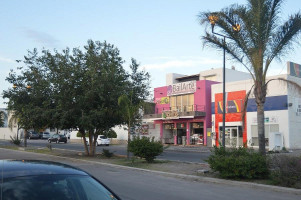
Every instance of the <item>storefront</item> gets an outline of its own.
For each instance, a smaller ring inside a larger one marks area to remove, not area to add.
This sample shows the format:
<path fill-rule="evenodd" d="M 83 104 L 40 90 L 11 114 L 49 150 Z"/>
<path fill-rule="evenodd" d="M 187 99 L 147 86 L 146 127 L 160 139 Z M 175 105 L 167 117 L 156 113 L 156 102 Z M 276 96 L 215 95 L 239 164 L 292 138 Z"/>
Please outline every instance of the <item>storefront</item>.
<path fill-rule="evenodd" d="M 211 128 L 211 91 L 205 88 L 211 88 L 211 85 L 216 83 L 216 82 L 205 80 L 198 81 L 188 81 L 175 84 L 164 87 L 156 88 L 155 89 L 156 117 L 160 119 L 153 120 L 155 124 L 160 125 L 160 136 L 162 143 L 180 145 L 184 144 L 191 145 L 207 145 L 207 128 Z"/>
<path fill-rule="evenodd" d="M 243 105 L 244 100 L 246 95 L 246 90 L 238 91 L 228 92 L 226 96 L 227 98 L 226 102 L 225 127 L 225 145 L 229 147 L 235 147 L 242 146 L 246 145 L 247 141 L 247 132 L 245 128 L 243 131 L 243 125 L 247 126 L 247 115 L 245 118 L 245 124 L 242 123 Z M 215 100 L 214 105 L 214 112 L 212 117 L 214 136 L 215 134 L 213 145 L 219 146 L 220 141 L 221 143 L 222 133 L 223 111 L 223 93 L 218 93 L 213 95 Z"/>
<path fill-rule="evenodd" d="M 267 94 L 265 99 L 264 110 L 264 123 L 265 145 L 268 150 L 280 150 L 284 147 L 287 149 L 301 149 L 301 139 L 300 135 L 301 129 L 301 95 L 293 85 L 281 80 L 287 80 L 301 85 L 301 74 L 296 72 L 301 71 L 301 65 L 289 62 L 288 63 L 288 74 L 279 75 L 265 78 L 268 83 Z M 247 80 L 232 82 L 226 84 L 226 102 L 225 135 L 225 145 L 231 147 L 245 146 L 255 148 L 259 148 L 259 142 L 257 116 L 257 106 L 253 93 L 249 96 L 245 112 L 243 112 L 243 106 L 245 102 L 246 94 L 249 90 L 253 88 L 254 83 L 252 79 Z M 223 112 L 222 107 L 223 97 L 222 93 L 223 89 L 222 84 L 216 84 L 212 86 L 212 141 L 212 145 L 218 146 L 221 141 L 222 135 L 222 130 Z M 242 119 L 243 113 L 245 116 L 245 124 L 242 123 Z"/>

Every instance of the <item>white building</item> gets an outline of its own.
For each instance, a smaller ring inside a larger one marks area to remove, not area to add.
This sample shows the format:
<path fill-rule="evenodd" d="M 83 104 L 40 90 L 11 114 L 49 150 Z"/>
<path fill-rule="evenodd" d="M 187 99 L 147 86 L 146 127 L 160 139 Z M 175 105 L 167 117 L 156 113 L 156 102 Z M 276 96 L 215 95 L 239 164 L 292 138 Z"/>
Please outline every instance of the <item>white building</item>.
<path fill-rule="evenodd" d="M 268 84 L 266 101 L 264 106 L 265 112 L 265 128 L 266 146 L 271 150 L 280 149 L 284 147 L 288 149 L 301 149 L 301 92 L 295 87 L 287 82 L 278 80 L 279 78 L 295 82 L 301 85 L 301 75 L 299 72 L 300 65 L 288 63 L 288 74 L 268 77 L 266 81 L 275 79 Z M 250 79 L 248 80 L 231 82 L 226 84 L 226 95 L 227 99 L 226 110 L 226 145 L 231 146 L 242 146 L 244 143 L 248 146 L 258 147 L 257 113 L 257 109 L 254 97 L 253 95 L 250 96 L 248 101 L 246 119 L 246 128 L 242 131 L 241 111 L 246 93 L 250 90 L 254 83 Z M 222 98 L 222 84 L 216 84 L 212 86 L 212 130 L 215 134 L 215 140 L 212 141 L 213 145 L 217 145 L 222 125 L 222 112 L 220 107 Z"/>

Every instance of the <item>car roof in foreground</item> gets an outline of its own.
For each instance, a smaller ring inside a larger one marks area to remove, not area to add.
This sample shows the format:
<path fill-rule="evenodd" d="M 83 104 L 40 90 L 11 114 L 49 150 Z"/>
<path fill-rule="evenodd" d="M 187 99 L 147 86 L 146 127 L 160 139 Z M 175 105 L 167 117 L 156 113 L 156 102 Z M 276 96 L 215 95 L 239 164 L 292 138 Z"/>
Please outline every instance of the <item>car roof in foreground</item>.
<path fill-rule="evenodd" d="M 24 176 L 45 175 L 88 175 L 87 173 L 81 170 L 68 165 L 63 164 L 55 162 L 46 161 L 32 160 L 0 160 L 0 165 L 1 173 L 3 174 L 3 178 L 8 178 Z"/>

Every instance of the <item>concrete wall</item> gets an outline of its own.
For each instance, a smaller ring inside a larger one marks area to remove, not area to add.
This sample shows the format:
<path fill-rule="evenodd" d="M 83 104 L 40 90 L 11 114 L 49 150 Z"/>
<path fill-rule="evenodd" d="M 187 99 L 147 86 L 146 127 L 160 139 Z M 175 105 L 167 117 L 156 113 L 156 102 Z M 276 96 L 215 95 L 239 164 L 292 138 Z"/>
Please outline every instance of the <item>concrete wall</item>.
<path fill-rule="evenodd" d="M 289 132 L 289 143 L 292 148 L 300 148 L 301 150 L 301 91 L 289 83 L 287 86 L 288 90 L 288 110 L 289 116 L 288 114 Z M 293 76 L 288 76 L 288 80 L 295 82 L 300 85 L 301 85 L 301 79 Z"/>
<path fill-rule="evenodd" d="M 185 76 L 186 75 L 173 73 L 169 73 L 167 74 L 166 75 L 166 84 L 167 86 L 170 85 L 174 84 L 180 82 L 175 79 L 177 78 Z"/>
<path fill-rule="evenodd" d="M 12 131 L 10 128 L 6 127 L 4 128 L 0 128 L 0 139 L 7 140 L 11 140 L 10 137 L 11 136 L 13 137 L 17 135 L 17 128 L 13 128 Z M 19 130 L 19 139 L 21 135 L 22 137 L 23 135 L 23 130 Z"/>
<path fill-rule="evenodd" d="M 250 79 L 251 77 L 249 73 L 239 71 L 231 69 L 226 68 L 225 70 L 226 72 L 225 77 L 226 75 L 226 82 L 230 82 L 242 80 Z M 223 80 L 223 68 L 216 68 L 218 69 L 213 69 L 200 72 L 200 80 L 204 80 L 207 79 L 207 81 L 209 77 L 214 77 L 213 79 L 209 79 L 213 81 L 222 82 Z"/>

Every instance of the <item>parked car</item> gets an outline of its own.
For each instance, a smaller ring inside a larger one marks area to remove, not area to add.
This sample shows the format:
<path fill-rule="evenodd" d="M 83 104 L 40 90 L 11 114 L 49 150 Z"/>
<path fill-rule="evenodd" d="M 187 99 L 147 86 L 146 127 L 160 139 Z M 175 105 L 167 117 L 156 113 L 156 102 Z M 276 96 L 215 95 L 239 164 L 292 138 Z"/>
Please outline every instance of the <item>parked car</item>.
<path fill-rule="evenodd" d="M 50 133 L 48 132 L 41 132 L 40 134 L 40 138 L 43 139 L 49 139 L 50 137 Z"/>
<path fill-rule="evenodd" d="M 39 134 L 33 131 L 29 131 L 27 137 L 28 135 L 28 139 L 39 139 Z"/>
<path fill-rule="evenodd" d="M 55 134 L 49 138 L 48 137 L 48 141 L 49 143 L 54 142 L 58 143 L 61 142 L 67 143 L 67 137 L 64 135 Z"/>
<path fill-rule="evenodd" d="M 110 144 L 110 139 L 103 135 L 98 135 L 96 142 L 96 146 L 103 145 L 109 146 Z M 89 145 L 89 140 L 87 137 L 87 141 L 86 139 L 87 142 L 87 145 Z"/>
<path fill-rule="evenodd" d="M 119 200 L 120 198 L 110 189 L 101 182 L 87 173 L 77 168 L 67 165 L 55 162 L 44 161 L 10 160 L 0 160 L 1 182 L 1 195 L 0 199 L 7 199 L 22 200 L 26 199 L 35 200 L 45 199 L 84 200 L 95 200 L 102 199 Z"/>

